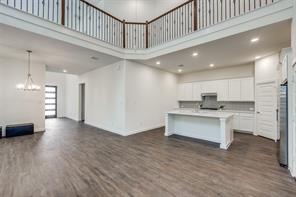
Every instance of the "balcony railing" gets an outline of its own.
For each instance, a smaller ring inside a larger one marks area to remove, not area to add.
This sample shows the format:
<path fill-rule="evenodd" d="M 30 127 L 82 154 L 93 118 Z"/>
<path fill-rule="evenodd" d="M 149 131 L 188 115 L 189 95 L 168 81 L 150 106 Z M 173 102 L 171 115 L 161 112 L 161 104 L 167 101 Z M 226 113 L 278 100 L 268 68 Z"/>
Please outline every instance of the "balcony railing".
<path fill-rule="evenodd" d="M 180 38 L 191 33 L 227 20 L 231 18 L 245 14 L 257 9 L 281 0 L 190 0 L 152 20 L 141 23 L 137 22 L 129 22 L 121 20 L 102 10 L 83 0 L 0 0 L 1 3 L 14 8 L 42 18 L 95 38 L 117 47 L 131 49 L 143 49 L 158 46 L 175 39 Z"/>

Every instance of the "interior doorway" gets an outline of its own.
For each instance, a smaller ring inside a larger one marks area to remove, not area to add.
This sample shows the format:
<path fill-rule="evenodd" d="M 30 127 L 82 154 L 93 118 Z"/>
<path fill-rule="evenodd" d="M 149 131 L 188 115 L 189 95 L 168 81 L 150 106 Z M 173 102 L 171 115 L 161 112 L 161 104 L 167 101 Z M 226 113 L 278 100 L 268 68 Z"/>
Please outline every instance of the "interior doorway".
<path fill-rule="evenodd" d="M 85 121 L 85 84 L 83 83 L 81 84 L 79 84 L 79 120 L 83 122 Z"/>

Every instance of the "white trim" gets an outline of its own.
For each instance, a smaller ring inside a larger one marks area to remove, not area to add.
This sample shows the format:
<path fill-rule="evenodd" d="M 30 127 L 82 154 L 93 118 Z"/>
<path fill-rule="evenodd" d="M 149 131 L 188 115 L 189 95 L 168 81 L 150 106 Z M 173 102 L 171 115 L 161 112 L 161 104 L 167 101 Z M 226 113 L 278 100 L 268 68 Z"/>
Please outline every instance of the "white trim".
<path fill-rule="evenodd" d="M 34 133 L 43 132 L 47 131 L 46 130 L 45 128 L 35 128 L 34 131 Z"/>
<path fill-rule="evenodd" d="M 164 127 L 164 125 L 157 125 L 159 126 L 155 126 L 144 128 L 138 129 L 130 131 L 126 131 L 126 132 L 124 136 L 128 136 L 143 132 L 144 132 L 157 129 Z"/>
<path fill-rule="evenodd" d="M 93 124 L 88 122 L 85 122 L 85 124 L 96 128 L 101 130 L 117 134 L 122 136 L 126 136 L 124 132 L 124 129 L 111 128 L 104 126 L 101 125 L 99 126 Z"/>

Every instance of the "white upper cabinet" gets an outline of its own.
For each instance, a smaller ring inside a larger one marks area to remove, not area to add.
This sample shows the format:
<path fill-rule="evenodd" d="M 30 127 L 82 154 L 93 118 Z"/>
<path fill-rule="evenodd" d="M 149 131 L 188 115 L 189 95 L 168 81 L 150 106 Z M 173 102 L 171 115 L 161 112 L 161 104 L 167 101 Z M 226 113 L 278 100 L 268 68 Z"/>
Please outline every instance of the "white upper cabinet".
<path fill-rule="evenodd" d="M 217 82 L 217 100 L 220 101 L 228 101 L 229 99 L 229 80 L 220 80 L 218 81 Z"/>
<path fill-rule="evenodd" d="M 217 93 L 217 101 L 255 101 L 254 90 L 254 78 L 242 78 L 240 79 L 233 79 L 225 80 L 209 81 L 201 82 L 187 83 L 179 84 L 178 91 L 178 101 L 202 101 L 201 94 L 204 93 Z"/>
<path fill-rule="evenodd" d="M 202 83 L 198 82 L 194 82 L 193 85 L 193 100 L 196 101 L 201 101 L 202 99 L 201 95 L 202 93 Z"/>
<path fill-rule="evenodd" d="M 241 79 L 232 79 L 230 80 L 229 81 L 229 100 L 232 101 L 240 101 L 241 99 Z"/>
<path fill-rule="evenodd" d="M 255 100 L 254 89 L 254 78 L 243 78 L 245 79 L 241 79 L 241 101 L 253 101 Z"/>
<path fill-rule="evenodd" d="M 200 93 L 217 93 L 217 81 L 205 81 L 207 82 L 202 82 L 201 89 L 202 92 Z"/>
<path fill-rule="evenodd" d="M 179 84 L 178 87 L 178 100 L 181 101 L 192 101 L 193 99 L 193 84 L 191 83 L 182 83 L 184 84 Z"/>

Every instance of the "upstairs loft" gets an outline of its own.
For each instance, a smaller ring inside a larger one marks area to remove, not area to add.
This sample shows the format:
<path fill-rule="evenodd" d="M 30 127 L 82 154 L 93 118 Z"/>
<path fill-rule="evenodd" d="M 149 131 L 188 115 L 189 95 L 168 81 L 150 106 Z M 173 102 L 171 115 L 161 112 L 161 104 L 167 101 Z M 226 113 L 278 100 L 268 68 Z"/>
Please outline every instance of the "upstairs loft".
<path fill-rule="evenodd" d="M 293 0 L 190 0 L 152 20 L 143 22 L 136 22 L 126 21 L 113 16 L 106 12 L 83 0 L 1 0 L 0 8 L 0 14 L 6 17 L 1 17 L 0 22 L 3 24 L 16 27 L 25 30 L 33 31 L 32 25 L 45 29 L 40 29 L 39 33 L 49 36 L 54 36 L 52 32 L 66 35 L 86 41 L 85 45 L 94 44 L 92 49 L 122 58 L 131 59 L 146 59 L 174 51 L 186 48 L 216 39 L 240 32 L 237 32 L 236 26 L 245 24 L 245 28 L 238 28 L 244 31 L 288 19 L 292 17 L 292 8 Z M 60 37 L 59 39 L 66 41 L 61 35 L 55 35 Z M 51 33 L 46 33 L 49 29 Z"/>

